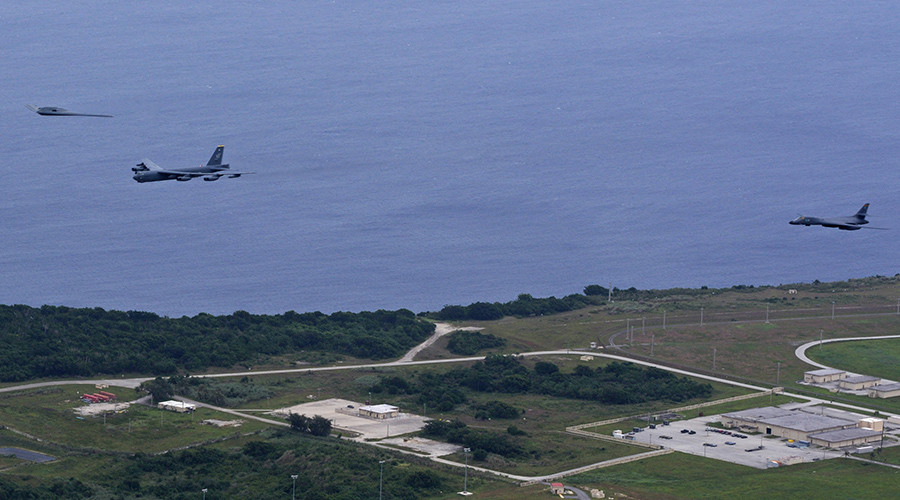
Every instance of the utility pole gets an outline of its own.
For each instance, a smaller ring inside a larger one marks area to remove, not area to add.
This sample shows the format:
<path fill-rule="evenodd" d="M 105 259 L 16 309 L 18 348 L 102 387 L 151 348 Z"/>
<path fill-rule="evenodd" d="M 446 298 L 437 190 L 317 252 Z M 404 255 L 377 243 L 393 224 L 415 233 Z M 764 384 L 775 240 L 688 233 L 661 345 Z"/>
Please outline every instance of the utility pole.
<path fill-rule="evenodd" d="M 765 323 L 769 324 L 769 304 L 766 304 L 766 318 Z"/>
<path fill-rule="evenodd" d="M 716 367 L 716 354 L 717 350 L 714 346 L 713 351 L 713 371 L 715 371 Z"/>
<path fill-rule="evenodd" d="M 383 465 L 386 461 L 382 460 L 380 462 L 379 460 L 380 470 L 379 491 L 379 500 L 382 500 L 383 496 Z"/>
<path fill-rule="evenodd" d="M 700 314 L 700 324 L 701 328 L 703 325 L 704 313 L 704 309 L 705 308 L 701 307 Z"/>

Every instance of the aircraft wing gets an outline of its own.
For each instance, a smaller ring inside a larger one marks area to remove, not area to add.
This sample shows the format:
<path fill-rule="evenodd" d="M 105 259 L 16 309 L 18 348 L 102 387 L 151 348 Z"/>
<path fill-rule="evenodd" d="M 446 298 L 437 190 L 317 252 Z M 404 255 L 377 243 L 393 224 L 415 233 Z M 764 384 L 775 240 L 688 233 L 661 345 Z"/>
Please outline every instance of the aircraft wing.
<path fill-rule="evenodd" d="M 142 159 L 140 163 L 140 165 L 142 165 L 151 171 L 164 171 L 161 167 L 150 160 L 148 159 Z"/>
<path fill-rule="evenodd" d="M 242 175 L 254 174 L 256 172 L 240 172 L 227 170 L 222 170 L 211 172 L 182 171 L 176 170 L 160 170 L 156 171 L 161 174 L 168 175 L 179 179 L 180 180 L 187 180 L 199 177 L 202 177 L 206 180 L 216 180 L 223 176 L 231 178 L 239 177 Z"/>

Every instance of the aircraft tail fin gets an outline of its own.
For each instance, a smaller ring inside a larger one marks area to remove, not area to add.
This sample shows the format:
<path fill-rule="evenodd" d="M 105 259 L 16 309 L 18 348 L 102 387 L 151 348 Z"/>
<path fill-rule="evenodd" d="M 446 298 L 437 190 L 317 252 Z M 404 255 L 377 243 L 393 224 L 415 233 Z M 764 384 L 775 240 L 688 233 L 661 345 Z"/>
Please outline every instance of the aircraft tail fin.
<path fill-rule="evenodd" d="M 34 112 L 36 112 L 38 111 L 38 107 L 34 105 L 28 104 L 24 105 L 29 109 Z"/>
<path fill-rule="evenodd" d="M 865 219 L 869 205 L 869 203 L 865 203 L 859 210 L 855 215 L 856 217 L 861 219 Z"/>
<path fill-rule="evenodd" d="M 214 152 L 206 165 L 210 166 L 218 166 L 222 165 L 222 160 L 224 145 L 219 145 Z"/>

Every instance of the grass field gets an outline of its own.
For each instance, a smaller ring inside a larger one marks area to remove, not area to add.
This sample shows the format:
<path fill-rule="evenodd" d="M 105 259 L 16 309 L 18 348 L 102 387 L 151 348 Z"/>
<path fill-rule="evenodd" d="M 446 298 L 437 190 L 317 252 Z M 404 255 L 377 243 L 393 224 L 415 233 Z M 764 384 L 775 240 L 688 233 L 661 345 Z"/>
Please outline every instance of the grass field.
<path fill-rule="evenodd" d="M 191 414 L 180 414 L 139 405 L 131 405 L 127 412 L 105 417 L 77 417 L 72 408 L 85 405 L 77 398 L 80 393 L 96 391 L 94 387 L 86 385 L 24 391 L 20 393 L 5 393 L 0 400 L 0 421 L 3 425 L 71 450 L 99 450 L 130 453 L 137 452 L 153 453 L 187 445 L 209 441 L 237 434 L 257 431 L 269 426 L 255 421 L 247 421 L 239 428 L 220 428 L 200 423 L 205 419 L 233 420 L 232 416 L 202 408 Z"/>
<path fill-rule="evenodd" d="M 852 372 L 881 377 L 891 380 L 900 381 L 900 339 L 880 340 L 829 343 L 807 349 L 807 356 L 816 361 L 832 367 L 838 367 Z M 900 325 L 895 332 L 900 333 Z"/>
<path fill-rule="evenodd" d="M 666 455 L 581 474 L 567 479 L 573 484 L 604 490 L 607 495 L 618 493 L 634 498 L 651 499 L 678 498 L 703 499 L 749 499 L 762 498 L 785 499 L 808 498 L 857 498 L 861 499 L 892 498 L 896 496 L 896 486 L 900 480 L 900 470 L 843 459 L 836 459 L 764 470 L 755 469 L 678 453 Z"/>

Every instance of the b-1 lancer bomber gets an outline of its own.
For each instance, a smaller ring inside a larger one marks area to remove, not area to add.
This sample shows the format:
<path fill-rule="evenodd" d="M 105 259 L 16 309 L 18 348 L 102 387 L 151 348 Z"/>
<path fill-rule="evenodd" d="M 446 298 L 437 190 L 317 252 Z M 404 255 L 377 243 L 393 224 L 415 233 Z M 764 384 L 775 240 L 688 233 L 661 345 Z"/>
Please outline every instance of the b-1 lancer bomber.
<path fill-rule="evenodd" d="M 90 114 L 73 112 L 63 108 L 53 106 L 43 107 L 38 107 L 30 104 L 25 106 L 40 115 L 45 116 L 74 116 L 97 117 L 113 117 L 112 115 L 100 114 Z"/>
<path fill-rule="evenodd" d="M 223 176 L 231 178 L 236 178 L 242 175 L 252 174 L 255 172 L 238 172 L 230 170 L 230 166 L 222 163 L 224 145 L 219 145 L 206 165 L 177 169 L 164 169 L 148 159 L 144 159 L 131 169 L 136 174 L 132 178 L 139 183 L 169 180 L 174 179 L 178 181 L 188 181 L 196 177 L 201 177 L 206 181 L 214 181 Z"/>
<path fill-rule="evenodd" d="M 837 228 L 841 230 L 860 230 L 868 221 L 866 220 L 867 210 L 870 204 L 866 203 L 861 207 L 857 213 L 851 216 L 831 218 L 826 219 L 822 218 L 806 216 L 800 216 L 788 223 L 792 225 L 803 225 L 805 226 L 818 225 L 831 228 Z M 886 229 L 884 228 L 878 228 L 870 227 L 870 229 Z"/>

